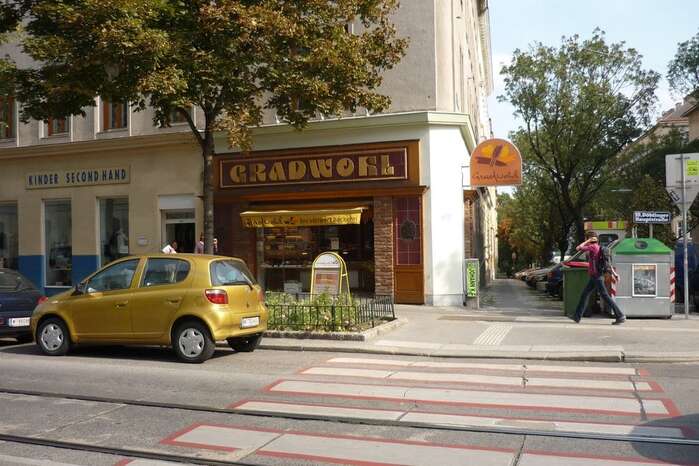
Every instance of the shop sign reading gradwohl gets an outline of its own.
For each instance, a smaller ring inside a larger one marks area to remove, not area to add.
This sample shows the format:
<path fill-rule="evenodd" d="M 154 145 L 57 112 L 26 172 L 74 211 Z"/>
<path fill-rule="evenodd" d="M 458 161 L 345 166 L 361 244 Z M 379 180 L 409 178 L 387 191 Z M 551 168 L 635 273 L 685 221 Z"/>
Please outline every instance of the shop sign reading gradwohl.
<path fill-rule="evenodd" d="M 240 157 L 233 159 L 228 159 L 220 161 L 220 188 L 228 188 L 296 184 L 311 184 L 344 181 L 358 182 L 362 181 L 407 179 L 407 152 L 405 148 L 311 155 L 301 154 L 295 156 L 273 157 Z"/>
<path fill-rule="evenodd" d="M 130 183 L 130 174 L 129 167 L 118 167 L 114 168 L 97 168 L 47 171 L 30 173 L 26 175 L 25 180 L 26 189 L 37 189 L 88 186 L 95 185 L 118 184 Z"/>

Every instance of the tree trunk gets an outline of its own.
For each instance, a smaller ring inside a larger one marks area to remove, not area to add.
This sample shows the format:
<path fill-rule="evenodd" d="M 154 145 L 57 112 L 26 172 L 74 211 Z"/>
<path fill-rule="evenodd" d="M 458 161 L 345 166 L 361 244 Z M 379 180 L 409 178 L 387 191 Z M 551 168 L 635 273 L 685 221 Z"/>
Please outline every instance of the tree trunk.
<path fill-rule="evenodd" d="M 213 197 L 214 193 L 213 181 L 214 173 L 213 166 L 215 149 L 214 145 L 213 132 L 207 128 L 205 132 L 202 144 L 202 154 L 204 161 L 203 184 L 204 210 L 204 251 L 207 255 L 215 253 L 213 244 L 214 240 L 214 201 Z"/>
<path fill-rule="evenodd" d="M 560 252 L 561 262 L 565 261 L 565 257 L 568 247 L 568 240 L 567 235 L 564 241 L 561 237 L 558 242 L 557 245 L 558 249 Z"/>

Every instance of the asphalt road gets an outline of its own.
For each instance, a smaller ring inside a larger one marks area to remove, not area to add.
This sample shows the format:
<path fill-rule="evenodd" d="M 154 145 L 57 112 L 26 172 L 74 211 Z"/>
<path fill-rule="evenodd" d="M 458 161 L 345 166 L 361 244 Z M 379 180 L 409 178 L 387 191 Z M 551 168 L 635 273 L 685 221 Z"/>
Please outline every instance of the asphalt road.
<path fill-rule="evenodd" d="M 44 357 L 31 345 L 17 345 L 0 339 L 0 465 L 163 465 L 166 458 L 177 464 L 386 464 L 562 466 L 628 466 L 648 463 L 699 464 L 699 364 L 622 364 L 442 359 L 376 355 L 262 351 L 242 355 L 221 348 L 210 361 L 201 365 L 179 364 L 169 350 L 158 348 L 81 348 L 65 358 Z M 30 437 L 47 441 L 44 445 L 29 445 Z M 152 461 L 141 458 L 150 454 L 161 459 Z M 65 442 L 58 449 L 51 442 Z"/>

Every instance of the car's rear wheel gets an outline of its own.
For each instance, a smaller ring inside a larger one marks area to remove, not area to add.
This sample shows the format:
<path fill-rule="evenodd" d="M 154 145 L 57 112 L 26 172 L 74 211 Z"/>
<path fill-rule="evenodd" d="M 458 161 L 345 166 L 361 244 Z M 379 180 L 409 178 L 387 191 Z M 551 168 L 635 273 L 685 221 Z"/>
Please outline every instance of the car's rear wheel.
<path fill-rule="evenodd" d="M 186 321 L 179 325 L 173 334 L 172 342 L 174 351 L 179 359 L 184 362 L 191 363 L 201 363 L 211 358 L 215 350 L 215 344 L 210 335 L 208 328 L 199 322 L 195 321 Z"/>
<path fill-rule="evenodd" d="M 237 352 L 253 352 L 258 346 L 261 340 L 262 336 L 261 334 L 252 335 L 241 337 L 232 337 L 227 339 L 229 346 Z"/>
<path fill-rule="evenodd" d="M 55 356 L 61 356 L 67 354 L 70 348 L 70 336 L 66 325 L 61 319 L 55 318 L 48 318 L 40 323 L 37 329 L 36 336 L 36 340 L 37 344 L 44 354 Z"/>

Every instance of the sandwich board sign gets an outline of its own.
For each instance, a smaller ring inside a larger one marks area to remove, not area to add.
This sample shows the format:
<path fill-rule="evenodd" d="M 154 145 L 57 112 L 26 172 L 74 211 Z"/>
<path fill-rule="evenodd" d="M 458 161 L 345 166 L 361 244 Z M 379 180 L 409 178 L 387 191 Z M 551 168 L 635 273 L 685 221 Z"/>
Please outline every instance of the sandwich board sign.
<path fill-rule="evenodd" d="M 336 253 L 332 252 L 323 252 L 317 256 L 312 265 L 311 288 L 311 294 L 321 294 L 325 293 L 334 296 L 345 293 L 349 294 L 349 286 L 347 268 L 344 259 Z"/>

